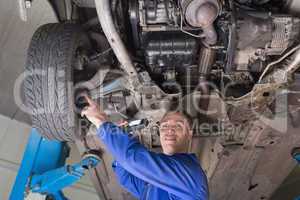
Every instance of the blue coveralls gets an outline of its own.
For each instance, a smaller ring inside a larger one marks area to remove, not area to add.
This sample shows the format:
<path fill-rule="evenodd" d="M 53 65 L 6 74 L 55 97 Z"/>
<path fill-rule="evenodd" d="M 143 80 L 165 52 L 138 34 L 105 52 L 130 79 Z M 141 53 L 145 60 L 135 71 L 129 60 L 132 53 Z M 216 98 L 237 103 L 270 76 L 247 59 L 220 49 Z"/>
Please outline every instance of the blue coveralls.
<path fill-rule="evenodd" d="M 177 154 L 170 156 L 163 154 L 149 151 L 135 139 L 114 124 L 109 122 L 104 122 L 97 131 L 97 135 L 103 142 L 114 157 L 116 161 L 113 162 L 113 169 L 121 185 L 124 187 L 137 198 L 143 200 L 192 200 L 208 200 L 208 192 L 207 179 L 205 174 L 201 168 L 195 154 Z"/>

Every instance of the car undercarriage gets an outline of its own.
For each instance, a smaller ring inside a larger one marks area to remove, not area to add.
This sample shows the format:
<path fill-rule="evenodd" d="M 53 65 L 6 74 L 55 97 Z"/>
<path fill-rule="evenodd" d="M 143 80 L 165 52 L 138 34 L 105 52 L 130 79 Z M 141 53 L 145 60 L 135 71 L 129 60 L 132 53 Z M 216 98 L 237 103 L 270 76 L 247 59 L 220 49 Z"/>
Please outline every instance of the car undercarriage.
<path fill-rule="evenodd" d="M 193 141 L 189 150 L 196 153 L 209 180 L 211 200 L 227 199 L 234 200 L 270 199 L 273 193 L 283 181 L 296 164 L 290 156 L 290 151 L 300 144 L 299 126 L 300 114 L 299 108 L 300 102 L 300 45 L 299 41 L 300 25 L 300 3 L 296 0 L 110 0 L 48 0 L 57 16 L 58 23 L 43 25 L 34 33 L 28 52 L 25 74 L 24 91 L 27 110 L 31 115 L 33 124 L 43 136 L 52 139 L 75 142 L 81 149 L 104 149 L 103 145 L 93 135 L 94 129 L 79 113 L 86 104 L 81 95 L 86 93 L 101 104 L 102 108 L 109 114 L 111 121 L 117 123 L 126 121 L 130 125 L 131 131 L 145 146 L 154 151 L 160 151 L 159 134 L 158 128 L 160 119 L 169 111 L 182 111 L 191 118 L 193 130 Z M 103 158 L 105 164 L 92 175 L 98 181 L 105 199 L 128 199 L 132 198 L 118 187 L 110 167 L 111 155 L 104 151 Z"/>

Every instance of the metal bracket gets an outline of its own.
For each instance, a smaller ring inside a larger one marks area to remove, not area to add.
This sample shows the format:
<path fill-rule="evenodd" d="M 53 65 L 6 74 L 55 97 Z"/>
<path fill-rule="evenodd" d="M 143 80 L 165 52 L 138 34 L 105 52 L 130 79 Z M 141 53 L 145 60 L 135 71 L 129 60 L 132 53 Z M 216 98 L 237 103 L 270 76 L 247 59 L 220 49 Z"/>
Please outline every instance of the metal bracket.
<path fill-rule="evenodd" d="M 30 0 L 18 0 L 19 12 L 20 17 L 22 21 L 26 22 L 27 20 L 27 9 L 31 8 L 32 1 Z"/>
<path fill-rule="evenodd" d="M 41 175 L 33 175 L 31 180 L 30 183 L 30 188 L 32 192 L 51 194 L 56 194 L 63 189 L 75 183 L 81 179 L 81 177 L 85 175 L 85 171 L 90 168 L 94 168 L 100 161 L 100 159 L 95 157 L 96 156 L 87 156 L 87 157 L 83 159 L 80 163 L 78 163 L 71 165 L 67 165 L 63 167 L 49 171 Z"/>

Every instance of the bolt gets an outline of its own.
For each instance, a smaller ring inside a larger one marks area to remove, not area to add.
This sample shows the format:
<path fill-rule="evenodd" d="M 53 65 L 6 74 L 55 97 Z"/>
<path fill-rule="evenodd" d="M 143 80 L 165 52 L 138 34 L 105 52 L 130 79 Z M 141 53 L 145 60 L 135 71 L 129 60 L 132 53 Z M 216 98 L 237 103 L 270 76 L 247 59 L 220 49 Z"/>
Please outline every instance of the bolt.
<path fill-rule="evenodd" d="M 146 99 L 152 99 L 152 95 L 150 94 L 146 94 Z"/>
<path fill-rule="evenodd" d="M 154 103 L 150 105 L 151 110 L 152 109 L 156 109 L 156 105 Z"/>
<path fill-rule="evenodd" d="M 27 9 L 31 8 L 31 1 L 29 0 L 25 0 L 25 8 Z"/>

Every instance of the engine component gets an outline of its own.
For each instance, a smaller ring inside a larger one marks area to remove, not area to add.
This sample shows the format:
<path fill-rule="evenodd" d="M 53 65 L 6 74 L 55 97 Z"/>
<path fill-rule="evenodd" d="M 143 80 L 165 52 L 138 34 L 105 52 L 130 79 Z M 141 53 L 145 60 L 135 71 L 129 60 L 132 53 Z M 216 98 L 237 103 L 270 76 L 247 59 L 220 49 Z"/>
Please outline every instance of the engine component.
<path fill-rule="evenodd" d="M 195 0 L 191 1 L 190 0 L 186 0 L 182 2 L 186 21 L 191 25 L 195 27 L 206 27 L 211 25 L 215 20 L 216 19 L 220 9 L 217 1 L 215 0 L 205 0 L 199 1 Z"/>
<path fill-rule="evenodd" d="M 200 49 L 199 58 L 198 66 L 199 68 L 199 75 L 202 76 L 207 76 L 209 72 L 210 74 L 211 68 L 215 60 L 216 52 L 214 49 L 210 48 L 205 48 L 205 47 Z"/>
<path fill-rule="evenodd" d="M 138 47 L 141 39 L 139 34 L 147 32 L 164 31 L 176 31 L 180 30 L 180 11 L 178 7 L 174 1 L 156 0 L 129 0 L 129 13 L 131 26 L 133 34 L 133 38 L 135 43 L 135 46 Z"/>
<path fill-rule="evenodd" d="M 300 19 L 287 15 L 270 15 L 267 13 L 247 12 L 249 13 L 241 12 L 238 14 L 237 29 L 237 39 L 238 39 L 236 52 L 234 60 L 235 69 L 239 71 L 245 71 L 249 70 L 256 71 L 261 71 L 264 65 L 263 63 L 267 60 L 267 56 L 277 55 L 281 55 L 285 51 L 293 44 L 299 32 L 300 28 Z"/>
<path fill-rule="evenodd" d="M 175 1 L 165 0 L 129 0 L 129 10 L 130 20 L 133 36 L 135 47 L 139 47 L 141 42 L 143 39 L 143 34 L 149 32 L 176 31 L 180 31 L 180 21 L 181 17 L 180 15 L 180 11 Z"/>
<path fill-rule="evenodd" d="M 300 16 L 300 1 L 298 0 L 286 0 L 285 2 L 285 6 L 289 13 L 294 14 L 292 15 Z"/>
<path fill-rule="evenodd" d="M 237 2 L 239 2 L 241 4 L 247 4 L 252 5 L 250 4 L 258 5 L 262 5 L 267 3 L 271 0 L 237 0 Z"/>
<path fill-rule="evenodd" d="M 213 23 L 217 17 L 220 11 L 220 6 L 217 0 L 183 0 L 182 3 L 181 2 L 184 14 L 187 23 L 194 27 L 198 27 L 202 28 L 204 36 L 205 36 L 204 42 L 209 45 L 214 45 L 217 41 L 217 34 L 214 27 L 213 28 Z"/>
<path fill-rule="evenodd" d="M 74 3 L 79 7 L 80 7 L 95 8 L 95 1 L 93 0 L 73 0 L 73 4 Z"/>
<path fill-rule="evenodd" d="M 145 2 L 140 0 L 139 2 L 140 10 L 143 8 L 144 13 L 142 13 L 141 18 L 141 26 L 145 26 L 153 24 L 170 24 L 178 22 L 178 17 L 176 9 L 174 2 L 170 1 L 160 1 L 156 0 L 152 1 L 147 1 L 150 3 L 148 4 L 144 4 Z"/>
<path fill-rule="evenodd" d="M 198 5 L 197 1 L 183 1 L 165 0 L 129 0 L 129 12 L 131 27 L 133 34 L 133 39 L 136 47 L 140 47 L 140 43 L 143 39 L 143 34 L 149 32 L 169 32 L 173 31 L 177 32 L 183 32 L 201 38 L 206 37 L 209 44 L 214 44 L 216 40 L 216 33 L 212 26 L 213 21 L 215 20 L 220 10 L 220 7 L 217 0 L 208 0 L 200 1 L 201 4 L 207 2 L 207 5 L 200 6 L 200 10 L 190 11 L 195 5 L 191 5 L 196 3 L 196 6 Z M 197 21 L 198 20 L 201 24 L 201 28 L 196 22 L 192 25 L 188 23 L 185 19 L 185 14 L 184 14 L 187 9 L 189 14 L 189 20 Z M 193 16 L 197 12 L 199 16 Z M 195 34 L 200 31 L 204 33 L 197 34 Z M 209 19 L 208 23 L 205 22 Z"/>
<path fill-rule="evenodd" d="M 274 101 L 275 97 L 274 93 L 279 90 L 282 90 L 288 87 L 289 83 L 294 79 L 294 74 L 300 67 L 300 45 L 298 45 L 292 49 L 278 59 L 279 60 L 274 61 L 268 65 L 260 77 L 257 84 L 253 87 L 251 91 L 244 95 L 238 98 L 234 98 L 228 102 L 227 100 L 228 104 L 236 106 L 232 107 L 230 112 L 236 112 L 236 111 L 240 112 L 241 108 L 251 103 L 251 106 L 243 110 L 244 111 L 239 117 L 236 122 L 256 118 L 256 114 L 250 111 L 251 110 L 255 109 L 255 111 L 260 113 L 264 112 L 270 103 Z M 276 65 L 280 63 L 282 63 L 280 68 L 276 68 L 275 64 Z M 233 116 L 239 113 L 231 113 L 230 116 Z M 275 69 L 269 70 L 271 67 L 275 67 Z M 248 113 L 244 116 L 243 113 Z"/>
<path fill-rule="evenodd" d="M 295 52 L 291 57 L 289 61 L 288 62 L 284 64 L 285 69 L 282 71 L 286 73 L 283 74 L 290 77 L 288 77 L 283 79 L 284 80 L 289 80 L 289 78 L 291 78 L 296 71 L 300 68 L 300 47 L 298 44 L 298 46 L 294 48 Z"/>
<path fill-rule="evenodd" d="M 208 108 L 209 103 L 209 99 L 208 96 L 210 92 L 209 87 L 209 83 L 208 85 L 207 78 L 208 76 L 211 71 L 212 65 L 214 64 L 216 55 L 216 51 L 215 50 L 211 48 L 204 47 L 200 49 L 198 65 L 198 71 L 199 75 L 198 84 L 198 89 L 201 93 L 201 97 L 199 99 L 199 103 L 198 103 L 200 111 L 206 111 Z M 198 112 L 198 116 L 200 120 L 201 119 L 204 113 Z"/>
<path fill-rule="evenodd" d="M 207 47 L 204 47 L 200 50 L 198 68 L 199 71 L 198 88 L 204 96 L 209 94 L 209 89 L 207 81 L 207 76 L 210 72 L 212 66 L 215 60 L 215 51 L 208 46 L 215 45 L 217 42 L 217 34 L 213 24 L 219 14 L 220 10 L 220 6 L 217 0 L 182 0 L 181 3 L 185 19 L 186 19 L 187 23 L 194 27 L 202 28 L 203 34 L 205 37 L 201 42 Z M 205 97 L 201 97 L 199 100 L 199 106 L 200 110 L 207 110 L 209 101 L 209 99 Z M 201 118 L 201 113 L 199 112 L 197 117 Z"/>
<path fill-rule="evenodd" d="M 155 71 L 160 73 L 162 70 L 166 70 L 168 68 L 183 67 L 191 65 L 195 62 L 195 56 L 197 52 L 198 48 L 198 44 L 196 39 L 180 32 L 167 32 L 159 33 L 153 32 L 147 34 L 147 38 L 145 42 L 145 49 L 146 65 L 150 67 L 152 70 L 156 69 Z"/>
<path fill-rule="evenodd" d="M 267 48 L 266 50 L 268 55 L 280 55 L 289 47 L 290 47 L 295 40 L 298 36 L 300 28 L 300 19 L 289 16 L 276 16 L 276 15 L 272 17 L 272 20 L 274 28 L 272 34 L 272 39 L 270 44 Z"/>

